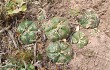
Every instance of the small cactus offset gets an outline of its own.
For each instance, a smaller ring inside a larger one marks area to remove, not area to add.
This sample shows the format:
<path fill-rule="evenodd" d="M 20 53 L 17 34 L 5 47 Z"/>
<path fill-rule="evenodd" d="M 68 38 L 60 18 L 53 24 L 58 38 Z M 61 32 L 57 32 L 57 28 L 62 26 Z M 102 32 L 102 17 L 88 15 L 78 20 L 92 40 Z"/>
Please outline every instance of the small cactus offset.
<path fill-rule="evenodd" d="M 19 24 L 18 29 L 18 33 L 20 34 L 20 38 L 23 44 L 28 44 L 33 42 L 36 41 L 36 36 L 35 32 L 37 31 L 37 27 L 36 24 L 31 21 L 28 21 L 27 20 L 23 21 L 23 22 Z"/>
<path fill-rule="evenodd" d="M 59 17 L 55 17 L 53 18 L 46 23 L 45 22 L 44 29 L 45 33 L 48 39 L 52 41 L 56 41 L 67 37 L 68 36 L 70 32 L 70 28 L 69 24 L 66 20 Z"/>
<path fill-rule="evenodd" d="M 25 2 L 22 0 L 11 0 L 7 2 L 6 7 L 7 14 L 10 15 L 18 13 L 21 11 L 23 12 L 27 10 L 26 2 Z"/>
<path fill-rule="evenodd" d="M 88 41 L 88 40 L 84 33 L 83 33 L 79 31 L 78 31 L 72 35 L 71 39 L 71 43 L 76 43 L 79 48 L 82 48 L 87 45 Z"/>
<path fill-rule="evenodd" d="M 78 20 L 79 24 L 80 24 L 85 28 L 94 28 L 98 27 L 100 20 L 99 22 L 99 17 L 98 16 L 94 11 L 89 9 L 89 10 L 86 11 Z"/>
<path fill-rule="evenodd" d="M 51 42 L 47 48 L 46 50 L 47 54 L 47 56 L 51 59 L 52 59 L 53 62 L 58 63 L 62 63 L 60 64 L 67 63 L 72 59 L 72 56 L 73 54 L 71 46 L 66 42 L 62 42 L 58 41 L 56 42 Z"/>

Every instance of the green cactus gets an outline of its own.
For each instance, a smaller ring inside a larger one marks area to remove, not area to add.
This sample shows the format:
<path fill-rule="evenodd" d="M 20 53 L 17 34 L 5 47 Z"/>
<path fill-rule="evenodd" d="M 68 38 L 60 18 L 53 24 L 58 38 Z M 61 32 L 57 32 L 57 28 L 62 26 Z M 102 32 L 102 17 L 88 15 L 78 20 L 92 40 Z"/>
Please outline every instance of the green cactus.
<path fill-rule="evenodd" d="M 46 35 L 48 39 L 52 41 L 56 41 L 67 37 L 68 36 L 70 32 L 70 28 L 69 24 L 66 20 L 59 17 L 56 17 L 52 18 L 52 19 L 48 21 L 49 22 L 44 25 L 44 30 Z"/>
<path fill-rule="evenodd" d="M 71 39 L 71 43 L 76 43 L 79 48 L 83 48 L 86 44 L 87 46 L 88 40 L 84 33 L 83 33 L 79 31 L 78 31 L 72 35 Z"/>
<path fill-rule="evenodd" d="M 6 10 L 8 14 L 9 15 L 13 14 L 18 13 L 21 11 L 23 12 L 27 10 L 27 8 L 26 3 L 22 0 L 13 0 L 15 1 L 9 0 L 11 1 L 7 2 L 6 6 Z"/>
<path fill-rule="evenodd" d="M 99 22 L 99 18 L 97 14 L 92 10 L 87 10 L 79 19 L 78 21 L 80 25 L 81 24 L 84 28 L 96 28 L 99 24 L 100 20 Z"/>
<path fill-rule="evenodd" d="M 23 44 L 28 44 L 33 42 L 36 41 L 36 37 L 35 32 L 37 31 L 37 27 L 36 24 L 31 21 L 26 21 L 28 20 L 24 21 L 23 22 L 19 24 L 18 29 L 18 33 L 20 34 L 20 38 Z"/>
<path fill-rule="evenodd" d="M 47 56 L 54 62 L 57 63 L 68 63 L 72 58 L 73 53 L 72 49 L 68 43 L 64 42 L 57 41 L 55 42 L 51 42 L 47 48 L 46 49 Z"/>

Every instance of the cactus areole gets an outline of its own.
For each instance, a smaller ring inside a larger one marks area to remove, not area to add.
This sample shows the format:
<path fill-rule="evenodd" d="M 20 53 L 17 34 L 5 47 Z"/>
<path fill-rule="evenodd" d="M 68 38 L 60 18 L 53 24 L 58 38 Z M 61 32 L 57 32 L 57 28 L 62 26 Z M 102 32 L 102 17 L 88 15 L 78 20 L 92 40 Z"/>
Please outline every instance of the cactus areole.
<path fill-rule="evenodd" d="M 28 20 L 24 21 L 23 22 L 19 24 L 18 29 L 18 33 L 20 34 L 20 38 L 23 44 L 28 44 L 33 42 L 36 41 L 36 36 L 35 32 L 37 31 L 37 27 L 36 24 L 31 21 L 26 21 Z"/>
<path fill-rule="evenodd" d="M 46 23 L 45 22 L 44 29 L 45 33 L 48 39 L 52 41 L 56 41 L 67 37 L 68 36 L 70 32 L 70 28 L 69 23 L 64 19 L 59 17 L 55 17 L 53 18 Z"/>
<path fill-rule="evenodd" d="M 78 21 L 80 25 L 81 24 L 84 28 L 94 28 L 98 27 L 100 21 L 98 15 L 94 12 L 96 11 L 90 10 L 86 10 L 88 11 L 84 11 L 86 12 L 80 17 Z"/>
<path fill-rule="evenodd" d="M 67 63 L 72 59 L 72 55 L 73 55 L 72 49 L 68 43 L 64 42 L 56 41 L 58 42 L 51 42 L 47 48 L 46 50 L 47 54 L 47 55 L 53 62 L 58 63 L 62 63 L 60 64 Z"/>

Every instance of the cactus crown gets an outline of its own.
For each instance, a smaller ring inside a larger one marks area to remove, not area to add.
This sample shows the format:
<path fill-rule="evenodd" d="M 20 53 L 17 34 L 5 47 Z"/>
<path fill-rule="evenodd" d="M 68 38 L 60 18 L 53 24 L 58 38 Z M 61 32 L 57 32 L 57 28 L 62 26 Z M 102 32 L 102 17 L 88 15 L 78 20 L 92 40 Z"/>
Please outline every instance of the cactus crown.
<path fill-rule="evenodd" d="M 45 26 L 44 29 L 46 35 L 49 40 L 54 41 L 61 40 L 59 39 L 65 38 L 69 35 L 70 31 L 70 27 L 67 21 L 63 19 L 58 17 L 55 17 L 53 18 L 47 22 L 44 26 Z"/>
<path fill-rule="evenodd" d="M 99 22 L 99 18 L 97 14 L 92 10 L 88 10 L 82 15 L 81 19 L 80 17 L 78 21 L 80 25 L 81 24 L 84 28 L 96 28 L 99 24 L 100 20 Z"/>
<path fill-rule="evenodd" d="M 51 59 L 52 59 L 53 62 L 60 63 L 68 63 L 72 58 L 73 52 L 72 54 L 72 49 L 68 43 L 64 42 L 56 41 L 58 42 L 51 42 L 47 48 L 46 50 L 47 54 L 47 56 Z"/>
<path fill-rule="evenodd" d="M 76 32 L 76 34 L 75 32 L 71 38 L 71 42 L 74 43 L 76 43 L 79 48 L 83 48 L 86 44 L 87 46 L 88 40 L 84 33 L 79 31 Z"/>
<path fill-rule="evenodd" d="M 36 24 L 31 21 L 26 21 L 28 20 L 24 21 L 23 22 L 19 24 L 18 29 L 18 33 L 20 34 L 20 38 L 23 43 L 24 44 L 28 44 L 33 42 L 37 39 L 36 38 L 35 32 L 37 31 L 37 27 Z"/>

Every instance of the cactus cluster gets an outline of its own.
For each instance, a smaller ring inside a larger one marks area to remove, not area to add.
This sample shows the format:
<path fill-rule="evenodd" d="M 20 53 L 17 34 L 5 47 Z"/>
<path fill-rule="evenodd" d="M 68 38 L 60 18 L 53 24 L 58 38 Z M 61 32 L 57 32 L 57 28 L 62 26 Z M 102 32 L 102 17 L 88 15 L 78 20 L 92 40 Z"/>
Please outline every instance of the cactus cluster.
<path fill-rule="evenodd" d="M 43 32 L 44 32 L 46 36 L 49 41 L 49 43 L 46 49 L 47 56 L 54 62 L 57 63 L 67 63 L 72 59 L 73 51 L 71 45 L 71 44 L 76 43 L 79 48 L 83 48 L 86 44 L 87 46 L 88 40 L 84 33 L 80 31 L 74 32 L 76 33 L 71 32 L 71 28 L 68 22 L 68 21 L 63 18 L 59 17 L 54 17 L 48 21 L 44 24 L 43 24 L 42 28 L 43 26 Z M 20 34 L 20 38 L 23 44 L 28 44 L 33 42 L 36 41 L 36 37 L 35 32 L 38 30 L 36 24 L 31 21 L 25 21 L 21 23 L 21 25 L 20 23 L 18 27 L 18 31 Z M 89 10 L 90 11 L 88 11 L 83 15 L 82 16 L 78 21 L 84 28 L 94 28 L 98 26 L 99 22 L 99 20 L 97 16 L 94 12 Z M 66 40 L 67 38 L 71 38 L 70 41 L 66 42 L 68 41 L 64 41 L 64 39 Z M 69 37 L 70 36 L 72 37 Z"/>
<path fill-rule="evenodd" d="M 60 63 L 68 63 L 72 58 L 72 53 L 73 55 L 71 45 L 68 44 L 70 43 L 65 42 L 61 42 L 62 39 L 66 39 L 69 35 L 71 30 L 69 25 L 68 21 L 60 17 L 55 17 L 53 18 L 47 22 L 44 26 L 44 31 L 49 41 L 50 40 L 51 41 L 48 46 L 46 50 L 47 54 L 47 55 L 53 62 Z"/>
<path fill-rule="evenodd" d="M 20 34 L 20 38 L 23 44 L 28 44 L 33 42 L 36 41 L 36 34 L 35 34 L 38 29 L 37 30 L 37 26 L 36 23 L 31 22 L 33 21 L 28 21 L 27 20 L 23 21 L 23 22 L 19 24 L 18 29 L 18 33 Z"/>

